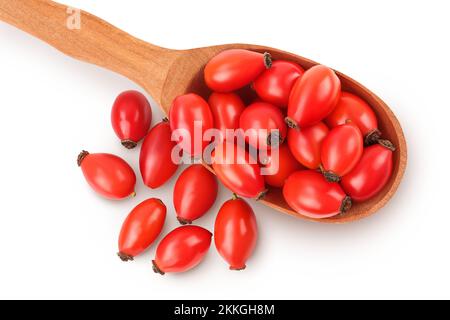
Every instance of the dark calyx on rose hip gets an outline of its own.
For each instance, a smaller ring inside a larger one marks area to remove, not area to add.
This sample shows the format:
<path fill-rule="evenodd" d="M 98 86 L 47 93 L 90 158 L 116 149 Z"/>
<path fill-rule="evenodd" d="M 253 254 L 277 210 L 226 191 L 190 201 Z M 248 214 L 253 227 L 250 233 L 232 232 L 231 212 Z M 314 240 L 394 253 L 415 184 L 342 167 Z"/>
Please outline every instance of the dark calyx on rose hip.
<path fill-rule="evenodd" d="M 161 271 L 156 263 L 156 261 L 154 260 L 152 260 L 152 268 L 155 274 L 156 273 L 161 275 L 165 275 L 165 272 Z"/>
<path fill-rule="evenodd" d="M 349 211 L 351 208 L 353 204 L 351 197 L 347 196 L 346 196 L 342 202 L 340 210 L 341 214 L 342 215 Z"/>
<path fill-rule="evenodd" d="M 89 152 L 84 150 L 78 155 L 77 159 L 77 163 L 78 167 L 80 167 L 82 162 L 83 161 L 85 157 L 89 155 Z"/>
<path fill-rule="evenodd" d="M 332 182 L 340 182 L 341 178 L 340 176 L 336 174 L 331 171 L 322 171 L 323 174 L 327 181 Z M 323 170 L 323 167 L 319 168 L 322 170 Z"/>
<path fill-rule="evenodd" d="M 284 141 L 284 140 L 279 131 L 277 130 L 275 130 L 267 136 L 267 145 L 274 148 L 278 148 Z"/>
<path fill-rule="evenodd" d="M 264 63 L 266 67 L 266 69 L 270 69 L 271 68 L 273 63 L 271 54 L 267 52 L 266 51 L 263 55 L 264 61 Z"/>
<path fill-rule="evenodd" d="M 381 138 L 382 134 L 380 130 L 379 129 L 375 129 L 371 131 L 364 137 L 364 142 L 365 146 L 369 146 L 378 143 Z"/>
<path fill-rule="evenodd" d="M 396 151 L 396 147 L 395 146 L 392 142 L 386 139 L 378 139 L 376 142 L 386 148 L 392 151 L 392 152 Z"/>
<path fill-rule="evenodd" d="M 129 140 L 122 140 L 121 143 L 125 148 L 130 149 L 134 149 L 137 145 L 137 143 L 133 141 Z"/>

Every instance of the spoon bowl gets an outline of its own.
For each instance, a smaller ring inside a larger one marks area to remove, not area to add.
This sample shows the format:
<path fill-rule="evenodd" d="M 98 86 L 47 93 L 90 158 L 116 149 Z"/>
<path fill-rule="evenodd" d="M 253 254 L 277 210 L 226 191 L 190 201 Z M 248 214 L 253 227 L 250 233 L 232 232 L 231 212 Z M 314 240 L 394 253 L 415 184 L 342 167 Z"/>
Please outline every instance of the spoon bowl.
<path fill-rule="evenodd" d="M 147 91 L 167 115 L 174 98 L 185 93 L 192 92 L 207 98 L 211 92 L 204 83 L 203 71 L 207 62 L 221 51 L 233 48 L 237 48 L 270 53 L 274 60 L 286 60 L 294 62 L 307 69 L 318 63 L 291 53 L 268 47 L 246 44 L 233 44 L 214 46 L 188 50 L 172 50 L 153 45 L 133 37 L 102 20 L 86 12 L 75 9 L 47 0 L 0 0 L 0 19 L 44 41 L 64 53 L 77 59 L 103 67 L 123 75 L 138 84 Z M 261 202 L 278 211 L 303 219 L 325 223 L 344 223 L 354 221 L 372 215 L 387 203 L 397 190 L 406 168 L 407 158 L 406 142 L 399 122 L 387 105 L 372 92 L 348 76 L 336 71 L 342 83 L 343 90 L 353 93 L 365 100 L 374 110 L 378 118 L 379 126 L 384 138 L 393 142 L 397 149 L 394 153 L 393 173 L 388 183 L 377 196 L 363 203 L 354 203 L 353 207 L 345 214 L 327 219 L 312 219 L 296 213 L 286 203 L 280 189 L 272 188 Z"/>

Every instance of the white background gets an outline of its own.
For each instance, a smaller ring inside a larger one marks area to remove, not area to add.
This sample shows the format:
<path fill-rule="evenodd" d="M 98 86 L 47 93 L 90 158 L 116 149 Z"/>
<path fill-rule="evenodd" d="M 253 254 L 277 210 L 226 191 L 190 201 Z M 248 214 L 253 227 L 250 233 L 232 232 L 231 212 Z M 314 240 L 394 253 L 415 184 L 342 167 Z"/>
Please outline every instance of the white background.
<path fill-rule="evenodd" d="M 213 248 L 199 268 L 185 274 L 161 277 L 152 272 L 150 263 L 155 251 L 154 247 L 133 263 L 124 264 L 116 257 L 118 233 L 123 220 L 134 205 L 149 197 L 161 197 L 170 209 L 164 234 L 176 226 L 171 192 L 175 179 L 157 191 L 149 191 L 139 181 L 137 198 L 119 203 L 102 200 L 88 188 L 74 160 L 81 149 L 120 154 L 138 170 L 138 150 L 126 152 L 117 141 L 109 122 L 110 108 L 116 95 L 125 89 L 139 89 L 135 84 L 116 74 L 70 59 L 36 39 L 0 22 L 0 298 L 132 298 L 165 299 L 248 298 L 262 299 L 339 298 L 450 298 L 450 280 L 449 139 L 450 50 L 448 34 L 450 26 L 448 1 L 225 1 L 153 1 L 67 0 L 68 4 L 86 9 L 136 36 L 161 46 L 180 49 L 234 42 L 262 44 L 291 51 L 333 67 L 357 79 L 383 98 L 392 108 L 402 123 L 409 146 L 409 164 L 405 178 L 393 200 L 375 216 L 357 223 L 339 226 L 310 223 L 283 215 L 254 203 L 261 234 L 257 251 L 244 272 L 230 272 Z M 198 222 L 211 230 L 218 207 L 231 194 L 221 188 L 220 198 L 210 214 Z M 158 108 L 154 105 L 154 124 L 163 117 Z"/>

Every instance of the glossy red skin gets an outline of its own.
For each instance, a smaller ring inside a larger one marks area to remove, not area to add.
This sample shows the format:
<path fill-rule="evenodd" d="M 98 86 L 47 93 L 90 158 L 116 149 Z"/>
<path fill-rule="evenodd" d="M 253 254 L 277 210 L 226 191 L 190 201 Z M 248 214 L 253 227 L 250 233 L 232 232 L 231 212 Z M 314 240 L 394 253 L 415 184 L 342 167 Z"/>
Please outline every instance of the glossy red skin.
<path fill-rule="evenodd" d="M 246 132 L 245 140 L 254 147 L 260 149 L 268 149 L 272 146 L 268 146 L 268 137 L 271 133 L 271 130 L 278 130 L 283 142 L 287 135 L 287 128 L 283 114 L 279 108 L 271 104 L 263 102 L 256 102 L 247 107 L 242 113 L 240 119 L 240 128 Z M 267 130 L 262 132 L 261 133 L 260 129 Z"/>
<path fill-rule="evenodd" d="M 222 133 L 224 138 L 226 137 L 226 130 L 229 129 L 235 130 L 239 128 L 239 120 L 241 115 L 245 108 L 245 106 L 241 98 L 237 94 L 233 93 L 217 93 L 215 92 L 210 95 L 208 103 L 209 103 L 214 119 L 215 128 L 219 129 Z"/>
<path fill-rule="evenodd" d="M 230 190 L 240 196 L 248 198 L 258 198 L 266 191 L 264 178 L 261 174 L 259 166 L 247 151 L 243 150 L 241 146 L 231 142 L 223 142 L 216 147 L 212 154 L 212 166 L 219 180 Z M 226 145 L 231 145 L 233 152 L 227 152 Z"/>
<path fill-rule="evenodd" d="M 224 203 L 219 211 L 215 222 L 214 237 L 215 245 L 219 253 L 230 266 L 230 270 L 242 270 L 246 268 L 246 263 L 253 253 L 256 246 L 258 235 L 257 224 L 255 215 L 249 204 L 244 200 L 239 198 L 230 200 Z"/>
<path fill-rule="evenodd" d="M 209 141 L 202 141 L 202 144 L 197 149 L 194 143 L 195 136 L 194 135 L 194 121 L 201 121 L 202 130 L 201 131 L 202 139 L 206 130 L 214 128 L 214 122 L 211 110 L 207 102 L 203 98 L 198 95 L 192 93 L 177 97 L 173 102 L 172 106 L 169 113 L 170 125 L 172 132 L 178 129 L 183 129 L 188 131 L 191 137 L 180 137 L 179 142 L 182 149 L 192 156 L 200 156 L 205 148 L 209 143 Z"/>
<path fill-rule="evenodd" d="M 120 94 L 115 101 L 111 113 L 111 120 L 114 131 L 121 141 L 124 141 L 128 140 L 137 143 L 144 138 L 149 131 L 152 119 L 152 112 L 150 104 L 144 95 L 136 91 L 127 91 Z"/>
<path fill-rule="evenodd" d="M 310 169 L 318 169 L 321 163 L 321 152 L 322 144 L 329 132 L 328 127 L 322 122 L 320 122 L 312 126 L 299 129 L 289 129 L 288 134 L 288 140 L 287 140 L 290 150 L 295 158 L 304 166 Z"/>
<path fill-rule="evenodd" d="M 216 92 L 228 93 L 239 89 L 251 83 L 266 69 L 264 55 L 260 53 L 252 51 L 240 49 L 232 49 L 223 51 L 209 61 L 205 68 L 204 75 L 207 86 L 212 90 Z"/>
<path fill-rule="evenodd" d="M 378 128 L 378 123 L 376 115 L 370 106 L 363 100 L 357 96 L 347 92 L 342 92 L 341 97 L 335 109 L 325 120 L 326 124 L 331 128 L 344 124 L 349 121 L 357 125 L 361 132 L 365 136 Z"/>
<path fill-rule="evenodd" d="M 212 235 L 208 230 L 197 226 L 184 226 L 176 229 L 171 232 L 162 240 L 158 246 L 154 263 L 161 272 L 166 273 L 176 273 L 185 272 L 197 266 L 203 259 L 210 247 Z"/>
<path fill-rule="evenodd" d="M 341 90 L 341 83 L 339 79 L 332 69 L 322 65 L 317 65 L 307 70 L 295 83 L 290 95 L 288 107 L 288 117 L 291 119 L 301 128 L 313 125 L 321 121 L 331 113 L 339 101 Z"/>
<path fill-rule="evenodd" d="M 321 153 L 322 165 L 324 170 L 335 174 L 340 177 L 344 176 L 352 170 L 359 161 L 362 155 L 364 147 L 363 137 L 358 127 L 354 123 L 349 123 L 338 126 L 331 130 L 323 142 Z"/>
<path fill-rule="evenodd" d="M 112 154 L 100 153 L 95 154 L 89 154 L 85 156 L 81 162 L 80 166 L 86 180 L 93 190 L 105 198 L 113 200 L 120 200 L 134 195 L 135 191 L 136 177 L 132 168 L 121 158 Z"/>
<path fill-rule="evenodd" d="M 348 174 L 342 178 L 341 185 L 347 193 L 353 200 L 358 202 L 365 201 L 377 195 L 387 183 L 392 175 L 393 165 L 393 152 L 387 148 L 377 144 L 366 148 L 365 149 L 361 159 L 355 168 Z"/>
<path fill-rule="evenodd" d="M 171 157 L 172 151 L 176 146 L 176 142 L 171 141 L 171 132 L 169 123 L 167 121 L 163 121 L 151 129 L 144 141 L 141 148 L 139 163 L 140 163 L 140 171 L 145 185 L 153 189 L 160 187 L 174 175 L 178 168 L 178 165 L 173 162 Z"/>
<path fill-rule="evenodd" d="M 213 205 L 217 197 L 218 189 L 218 185 L 216 177 L 202 165 L 196 164 L 197 165 L 192 165 L 183 172 L 178 179 L 175 185 L 173 195 L 173 201 L 176 213 L 178 218 L 181 223 L 189 223 L 203 216 Z"/>
<path fill-rule="evenodd" d="M 308 170 L 299 171 L 291 175 L 286 181 L 283 191 L 284 198 L 291 208 L 297 212 L 307 217 L 319 219 L 327 218 L 335 216 L 341 213 L 341 207 L 346 195 L 339 184 L 327 182 L 323 175 L 315 171 Z"/>
<path fill-rule="evenodd" d="M 295 158 L 290 151 L 287 144 L 283 144 L 278 149 L 274 149 L 271 153 L 270 151 L 264 166 L 267 171 L 264 177 L 267 184 L 274 187 L 281 188 L 284 186 L 286 180 L 291 174 L 304 168 Z M 278 158 L 271 155 L 274 152 L 278 152 Z"/>
<path fill-rule="evenodd" d="M 271 68 L 265 71 L 257 78 L 253 84 L 253 88 L 262 100 L 282 108 L 286 108 L 288 104 L 290 94 L 295 82 L 303 75 L 304 69 L 297 64 L 292 62 L 279 60 L 274 62 L 273 63 Z"/>
<path fill-rule="evenodd" d="M 136 257 L 152 245 L 155 240 L 160 234 L 164 225 L 166 217 L 166 207 L 161 200 L 152 198 L 144 201 L 134 208 L 127 217 L 122 226 L 119 238 L 119 255 L 128 259 Z"/>

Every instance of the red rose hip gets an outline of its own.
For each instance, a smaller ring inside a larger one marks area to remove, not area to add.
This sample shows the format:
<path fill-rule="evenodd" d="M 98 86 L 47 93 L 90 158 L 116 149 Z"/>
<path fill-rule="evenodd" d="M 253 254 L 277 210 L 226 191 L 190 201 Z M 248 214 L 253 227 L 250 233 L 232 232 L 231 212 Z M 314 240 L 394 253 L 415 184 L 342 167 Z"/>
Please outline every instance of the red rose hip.
<path fill-rule="evenodd" d="M 210 106 L 214 119 L 215 128 L 221 131 L 224 139 L 226 138 L 226 129 L 235 130 L 239 128 L 239 120 L 241 115 L 245 108 L 245 106 L 241 98 L 237 94 L 233 93 L 219 93 L 215 92 L 210 95 L 208 102 Z"/>
<path fill-rule="evenodd" d="M 153 268 L 154 272 L 163 275 L 166 273 L 176 273 L 185 272 L 197 266 L 204 258 L 210 247 L 212 235 L 208 230 L 197 226 L 182 226 L 172 231 L 162 240 L 158 246 L 155 259 L 153 261 Z"/>
<path fill-rule="evenodd" d="M 267 193 L 264 177 L 261 174 L 261 170 L 256 160 L 241 146 L 234 143 L 227 142 L 223 142 L 216 147 L 212 155 L 212 166 L 219 180 L 229 189 L 233 192 L 242 197 L 260 199 Z"/>
<path fill-rule="evenodd" d="M 201 156 L 204 149 L 209 143 L 209 141 L 204 141 L 203 138 L 205 131 L 214 127 L 214 122 L 211 110 L 207 102 L 203 98 L 195 94 L 192 93 L 180 96 L 175 99 L 169 112 L 170 126 L 172 132 L 179 130 L 178 142 L 183 150 L 193 157 Z M 198 135 L 195 129 L 196 124 L 199 126 Z"/>
<path fill-rule="evenodd" d="M 310 170 L 303 171 L 299 171 L 293 174 L 287 179 L 283 189 L 283 194 L 286 201 L 290 207 L 298 213 L 310 218 L 321 219 L 335 216 L 345 212 L 351 208 L 351 199 L 344 192 L 339 184 L 329 182 L 318 172 Z"/>
<path fill-rule="evenodd" d="M 300 66 L 292 62 L 279 60 L 272 63 L 272 67 L 264 72 L 254 81 L 253 86 L 254 89 L 261 100 L 272 104 L 282 108 L 286 108 L 288 104 L 290 94 L 295 82 L 303 75 L 304 71 Z"/>
<path fill-rule="evenodd" d="M 378 127 L 378 122 L 375 113 L 367 103 L 356 95 L 346 92 L 342 92 L 339 102 L 334 110 L 325 120 L 326 124 L 331 128 L 344 124 L 350 121 L 358 126 L 365 139 L 365 144 L 368 145 L 375 143 L 380 139 L 381 133 Z"/>
<path fill-rule="evenodd" d="M 301 164 L 310 169 L 318 169 L 321 163 L 321 154 L 322 144 L 329 132 L 328 127 L 322 122 L 320 122 L 312 126 L 299 129 L 288 129 L 288 137 L 287 141 L 290 149 L 293 155 Z"/>
<path fill-rule="evenodd" d="M 278 149 L 274 149 L 268 153 L 267 159 L 263 161 L 264 167 L 264 177 L 267 184 L 274 187 L 281 188 L 283 187 L 286 180 L 291 174 L 304 168 L 294 157 L 290 151 L 287 144 L 282 144 Z"/>
<path fill-rule="evenodd" d="M 260 149 L 277 148 L 285 140 L 287 133 L 287 128 L 283 114 L 279 108 L 271 104 L 263 102 L 256 102 L 247 107 L 242 113 L 240 119 L 240 127 L 245 133 L 246 141 L 255 148 Z"/>
<path fill-rule="evenodd" d="M 111 120 L 114 131 L 121 141 L 122 145 L 129 149 L 136 147 L 137 143 L 143 139 L 149 131 L 152 119 L 152 112 L 150 104 L 144 95 L 136 91 L 126 91 L 119 95 L 116 99 L 113 106 L 111 114 Z"/>
<path fill-rule="evenodd" d="M 151 129 L 144 141 L 141 148 L 139 162 L 140 170 L 144 184 L 150 188 L 155 189 L 161 186 L 172 177 L 177 170 L 178 164 L 173 161 L 172 157 L 172 153 L 177 146 L 176 142 L 171 140 L 171 132 L 169 123 L 166 119 Z"/>
<path fill-rule="evenodd" d="M 288 112 L 286 120 L 289 126 L 293 128 L 301 128 L 313 125 L 321 121 L 331 113 L 339 101 L 341 90 L 341 84 L 339 79 L 333 70 L 323 65 L 317 65 L 307 70 L 295 83 L 290 95 L 288 107 Z"/>
<path fill-rule="evenodd" d="M 239 198 L 235 198 L 224 203 L 219 211 L 215 222 L 214 237 L 215 245 L 219 253 L 230 266 L 230 270 L 242 270 L 246 268 L 246 263 L 253 253 L 257 242 L 258 234 L 256 219 L 255 215 L 252 209 L 245 200 Z"/>
<path fill-rule="evenodd" d="M 209 210 L 216 200 L 218 191 L 218 185 L 217 180 L 213 173 L 206 169 L 203 165 L 195 164 L 186 169 L 179 177 L 175 185 L 173 193 L 173 201 L 178 220 L 182 224 L 189 224 L 201 217 Z"/>
<path fill-rule="evenodd" d="M 360 161 L 352 171 L 342 178 L 341 185 L 349 196 L 351 196 L 354 201 L 360 202 L 368 200 L 378 194 L 388 182 L 392 174 L 393 166 L 393 152 L 396 150 L 393 144 L 386 140 L 379 140 L 378 144 L 367 147 L 364 151 Z"/>
<path fill-rule="evenodd" d="M 123 199 L 135 195 L 136 176 L 132 168 L 120 157 L 110 154 L 103 153 L 91 154 L 86 151 L 82 151 L 78 157 L 77 162 L 83 173 L 86 180 L 93 190 L 97 192 L 100 195 L 108 199 L 117 200 Z"/>
<path fill-rule="evenodd" d="M 262 53 L 241 49 L 231 49 L 223 51 L 209 61 L 205 67 L 204 74 L 205 82 L 210 89 L 216 92 L 228 93 L 240 89 L 254 81 L 263 71 L 271 67 L 272 63 L 270 54 L 266 53 Z"/>
<path fill-rule="evenodd" d="M 348 123 L 336 127 L 330 131 L 330 132 L 323 142 L 321 153 L 323 172 L 327 180 L 331 182 L 339 182 L 341 178 L 351 171 L 359 161 L 363 152 L 364 145 L 363 142 L 363 137 L 358 127 L 352 123 Z"/>
<path fill-rule="evenodd" d="M 143 252 L 152 244 L 162 231 L 166 216 L 166 207 L 161 200 L 152 198 L 144 201 L 134 208 L 127 217 L 122 226 L 119 238 L 119 251 L 118 255 L 122 261 L 130 261 Z"/>

